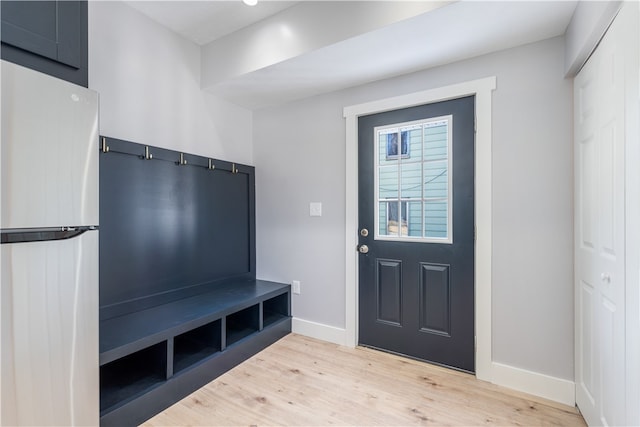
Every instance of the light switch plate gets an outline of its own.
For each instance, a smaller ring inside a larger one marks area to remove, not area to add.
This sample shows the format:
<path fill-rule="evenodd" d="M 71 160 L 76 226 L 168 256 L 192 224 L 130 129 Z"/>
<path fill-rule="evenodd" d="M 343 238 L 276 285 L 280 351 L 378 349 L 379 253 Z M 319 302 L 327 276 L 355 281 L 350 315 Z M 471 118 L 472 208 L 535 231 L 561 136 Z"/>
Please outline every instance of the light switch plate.
<path fill-rule="evenodd" d="M 309 215 L 311 216 L 315 216 L 319 217 L 322 216 L 322 203 L 320 202 L 311 202 L 309 205 Z"/>

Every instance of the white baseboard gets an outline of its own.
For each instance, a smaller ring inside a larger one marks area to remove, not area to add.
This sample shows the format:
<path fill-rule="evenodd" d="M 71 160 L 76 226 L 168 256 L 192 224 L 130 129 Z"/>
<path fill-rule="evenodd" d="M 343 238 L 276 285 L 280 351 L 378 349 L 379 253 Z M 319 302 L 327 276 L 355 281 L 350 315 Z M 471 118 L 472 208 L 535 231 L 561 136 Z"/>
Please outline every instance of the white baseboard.
<path fill-rule="evenodd" d="M 292 332 L 302 335 L 340 345 L 346 345 L 346 330 L 339 328 L 326 325 L 294 317 L 292 320 Z"/>
<path fill-rule="evenodd" d="M 495 362 L 492 362 L 492 383 L 502 386 L 571 406 L 575 406 L 575 382 L 562 379 L 510 366 Z"/>

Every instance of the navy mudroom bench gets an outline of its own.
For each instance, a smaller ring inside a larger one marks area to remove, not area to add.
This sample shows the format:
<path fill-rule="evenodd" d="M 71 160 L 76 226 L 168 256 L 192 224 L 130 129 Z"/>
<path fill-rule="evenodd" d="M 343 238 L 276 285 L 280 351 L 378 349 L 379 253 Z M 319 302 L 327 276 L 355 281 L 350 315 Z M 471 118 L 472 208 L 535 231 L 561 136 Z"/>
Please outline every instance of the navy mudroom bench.
<path fill-rule="evenodd" d="M 102 321 L 100 327 L 101 425 L 137 425 L 177 401 L 176 396 L 184 397 L 289 333 L 291 329 L 289 285 L 257 280 L 227 282 L 215 285 L 207 292 L 154 307 Z"/>
<path fill-rule="evenodd" d="M 100 152 L 100 425 L 105 426 L 138 425 L 291 332 L 290 285 L 255 279 L 255 176 L 253 167 L 101 136 Z"/>

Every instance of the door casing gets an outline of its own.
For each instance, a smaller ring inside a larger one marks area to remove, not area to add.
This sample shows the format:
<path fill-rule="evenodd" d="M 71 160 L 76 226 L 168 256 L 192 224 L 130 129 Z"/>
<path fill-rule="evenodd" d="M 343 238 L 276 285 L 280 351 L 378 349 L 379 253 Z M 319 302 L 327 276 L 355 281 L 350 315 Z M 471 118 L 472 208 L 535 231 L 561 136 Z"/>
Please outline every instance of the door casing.
<path fill-rule="evenodd" d="M 358 260 L 356 248 L 358 243 L 358 136 L 357 120 L 359 116 L 371 114 L 468 96 L 475 95 L 476 127 L 475 190 L 476 194 L 474 211 L 476 227 L 475 274 L 475 311 L 476 345 L 475 370 L 477 379 L 492 381 L 491 368 L 492 361 L 491 346 L 491 281 L 492 277 L 491 264 L 491 206 L 492 202 L 491 181 L 492 160 L 491 153 L 491 132 L 492 91 L 496 89 L 496 77 L 494 76 L 443 87 L 346 107 L 342 111 L 346 121 L 346 236 L 345 240 L 346 256 L 346 292 L 345 299 L 346 311 L 345 315 L 346 345 L 356 347 L 358 340 Z"/>

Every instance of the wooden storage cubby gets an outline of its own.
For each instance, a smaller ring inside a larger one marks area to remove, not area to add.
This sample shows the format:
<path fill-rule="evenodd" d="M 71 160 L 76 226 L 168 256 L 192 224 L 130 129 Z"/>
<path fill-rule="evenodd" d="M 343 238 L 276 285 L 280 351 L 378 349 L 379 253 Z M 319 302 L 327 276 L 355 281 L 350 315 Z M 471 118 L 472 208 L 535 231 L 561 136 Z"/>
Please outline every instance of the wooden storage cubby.
<path fill-rule="evenodd" d="M 288 294 L 282 294 L 263 301 L 263 327 L 266 327 L 288 317 L 290 312 Z"/>
<path fill-rule="evenodd" d="M 164 341 L 103 365 L 100 369 L 100 409 L 101 413 L 111 410 L 162 383 L 166 380 L 167 370 L 167 343 Z"/>
<path fill-rule="evenodd" d="M 257 304 L 226 316 L 226 345 L 230 346 L 238 342 L 254 333 L 259 331 L 259 326 L 260 322 L 259 315 L 259 307 Z"/>
<path fill-rule="evenodd" d="M 173 375 L 178 374 L 182 371 L 215 354 L 221 350 L 221 321 L 217 320 L 174 337 L 173 370 Z"/>

